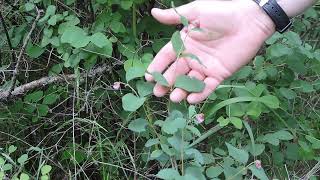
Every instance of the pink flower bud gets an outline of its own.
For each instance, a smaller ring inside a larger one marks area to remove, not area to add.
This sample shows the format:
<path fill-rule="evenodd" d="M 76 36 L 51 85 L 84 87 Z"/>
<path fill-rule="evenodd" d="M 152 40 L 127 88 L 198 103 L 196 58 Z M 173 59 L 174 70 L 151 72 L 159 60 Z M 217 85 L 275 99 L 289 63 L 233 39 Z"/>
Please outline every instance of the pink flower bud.
<path fill-rule="evenodd" d="M 256 160 L 255 163 L 256 168 L 261 169 L 262 168 L 262 164 L 260 160 Z"/>
<path fill-rule="evenodd" d="M 201 114 L 197 114 L 195 117 L 196 120 L 199 124 L 204 122 L 205 118 L 205 116 L 202 112 Z"/>
<path fill-rule="evenodd" d="M 114 82 L 113 86 L 111 87 L 115 90 L 119 90 L 121 86 L 121 83 L 119 82 Z"/>

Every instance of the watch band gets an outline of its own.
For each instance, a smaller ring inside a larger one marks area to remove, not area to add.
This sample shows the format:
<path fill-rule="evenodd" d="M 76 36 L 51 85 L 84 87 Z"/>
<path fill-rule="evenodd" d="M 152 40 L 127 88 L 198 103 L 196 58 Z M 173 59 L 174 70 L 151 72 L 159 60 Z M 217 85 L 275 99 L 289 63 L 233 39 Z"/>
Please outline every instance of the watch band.
<path fill-rule="evenodd" d="M 290 19 L 285 12 L 279 5 L 276 0 L 254 0 L 268 15 L 276 25 L 276 30 L 281 33 L 285 32 L 287 30 L 291 27 L 292 23 Z"/>

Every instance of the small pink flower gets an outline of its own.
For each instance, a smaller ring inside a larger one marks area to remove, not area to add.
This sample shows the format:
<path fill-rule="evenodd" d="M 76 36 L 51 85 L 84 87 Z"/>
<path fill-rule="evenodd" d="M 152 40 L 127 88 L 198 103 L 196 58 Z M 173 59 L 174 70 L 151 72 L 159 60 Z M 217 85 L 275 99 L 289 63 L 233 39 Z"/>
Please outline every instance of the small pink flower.
<path fill-rule="evenodd" d="M 121 86 L 121 83 L 119 82 L 114 82 L 113 86 L 111 87 L 115 90 L 119 90 Z"/>
<path fill-rule="evenodd" d="M 261 169 L 262 168 L 262 164 L 260 160 L 256 160 L 255 163 L 256 168 Z"/>
<path fill-rule="evenodd" d="M 196 121 L 200 124 L 204 122 L 205 118 L 205 116 L 202 112 L 201 114 L 197 114 L 195 117 Z"/>

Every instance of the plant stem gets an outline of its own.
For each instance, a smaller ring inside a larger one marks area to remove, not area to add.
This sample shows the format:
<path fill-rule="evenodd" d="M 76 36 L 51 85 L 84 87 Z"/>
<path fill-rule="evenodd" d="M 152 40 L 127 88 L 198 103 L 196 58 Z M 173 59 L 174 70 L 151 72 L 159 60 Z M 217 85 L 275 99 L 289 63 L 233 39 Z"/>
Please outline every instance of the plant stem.
<path fill-rule="evenodd" d="M 137 23 L 136 25 L 137 21 L 136 6 L 134 2 L 133 1 L 132 10 L 132 29 L 134 37 L 137 38 Z"/>
<path fill-rule="evenodd" d="M 213 134 L 221 129 L 222 129 L 222 128 L 219 124 L 215 126 L 210 129 L 205 133 L 202 135 L 191 144 L 187 147 L 190 148 L 196 145 L 204 140 Z"/>

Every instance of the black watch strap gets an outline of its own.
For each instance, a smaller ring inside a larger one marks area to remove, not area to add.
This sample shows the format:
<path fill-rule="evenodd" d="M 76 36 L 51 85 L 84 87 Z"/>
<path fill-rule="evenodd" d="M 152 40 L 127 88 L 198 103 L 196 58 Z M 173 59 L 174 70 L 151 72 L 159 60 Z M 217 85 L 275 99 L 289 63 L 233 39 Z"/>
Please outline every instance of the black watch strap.
<path fill-rule="evenodd" d="M 291 27 L 292 23 L 290 19 L 284 11 L 279 5 L 276 0 L 268 0 L 270 1 L 262 0 L 254 0 L 258 5 L 262 7 L 264 11 L 265 11 L 275 24 L 276 26 L 276 30 L 281 33 L 285 32 L 287 30 Z"/>

